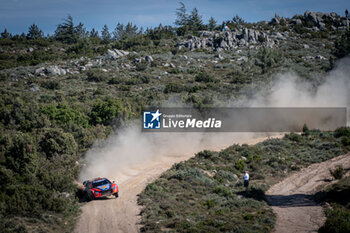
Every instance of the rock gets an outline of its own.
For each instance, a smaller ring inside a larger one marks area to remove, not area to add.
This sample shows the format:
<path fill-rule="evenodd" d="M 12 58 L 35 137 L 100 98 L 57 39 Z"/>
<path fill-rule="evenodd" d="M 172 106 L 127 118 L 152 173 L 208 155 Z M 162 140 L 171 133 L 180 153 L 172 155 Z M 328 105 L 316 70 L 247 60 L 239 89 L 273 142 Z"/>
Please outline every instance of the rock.
<path fill-rule="evenodd" d="M 27 52 L 31 53 L 35 50 L 31 47 L 27 49 Z"/>
<path fill-rule="evenodd" d="M 120 57 L 118 55 L 115 51 L 108 49 L 106 55 L 105 54 L 105 59 L 110 60 L 115 60 Z"/>
<path fill-rule="evenodd" d="M 141 63 L 143 60 L 143 58 L 135 58 L 134 61 L 134 63 Z"/>
<path fill-rule="evenodd" d="M 163 63 L 163 67 L 169 67 L 171 65 L 169 63 L 165 63 L 164 65 Z"/>
<path fill-rule="evenodd" d="M 272 17 L 271 24 L 275 25 L 280 24 L 280 20 L 281 20 L 280 16 L 277 14 L 276 13 L 274 18 L 273 19 Z"/>
<path fill-rule="evenodd" d="M 90 68 L 94 65 L 90 62 L 88 62 L 85 66 L 85 68 Z"/>
<path fill-rule="evenodd" d="M 247 62 L 248 61 L 248 57 L 244 56 L 241 57 L 236 60 L 238 61 L 242 61 Z"/>
<path fill-rule="evenodd" d="M 145 60 L 148 62 L 153 62 L 154 61 L 152 57 L 147 55 L 146 57 L 145 55 Z"/>
<path fill-rule="evenodd" d="M 120 50 L 115 49 L 114 52 L 119 56 L 117 57 L 121 57 L 124 56 L 124 52 L 123 54 Z"/>
<path fill-rule="evenodd" d="M 64 69 L 60 68 L 57 66 L 50 66 L 46 68 L 46 73 L 49 75 L 66 75 L 66 71 Z"/>
<path fill-rule="evenodd" d="M 199 32 L 198 37 L 192 36 L 186 41 L 177 44 L 177 48 L 181 49 L 185 47 L 191 50 L 202 48 L 215 51 L 227 50 L 237 48 L 237 46 L 244 47 L 242 46 L 247 46 L 247 47 L 251 44 L 258 44 L 256 43 L 264 44 L 268 44 L 270 40 L 266 33 L 257 30 L 245 28 L 240 29 L 234 29 L 230 31 L 220 32 L 221 33 L 216 32 L 212 32 L 204 31 Z"/>
<path fill-rule="evenodd" d="M 315 58 L 315 59 L 322 60 L 328 60 L 323 56 L 321 55 L 317 55 Z"/>
<path fill-rule="evenodd" d="M 292 18 L 291 23 L 297 25 L 301 25 L 302 24 L 302 20 L 298 18 L 294 19 L 293 20 Z"/>
<path fill-rule="evenodd" d="M 31 92 L 35 92 L 40 91 L 40 89 L 37 85 L 33 84 L 32 84 L 29 89 Z"/>
<path fill-rule="evenodd" d="M 238 44 L 241 48 L 242 47 L 246 45 L 246 40 L 242 38 L 242 40 L 241 38 Z"/>
<path fill-rule="evenodd" d="M 285 40 L 286 38 L 279 32 L 272 32 L 271 35 L 277 39 L 281 40 Z"/>
<path fill-rule="evenodd" d="M 172 68 L 176 68 L 176 66 L 172 63 L 170 63 L 170 67 Z"/>
<path fill-rule="evenodd" d="M 131 65 L 127 64 L 124 64 L 124 67 L 127 69 L 131 69 Z"/>
<path fill-rule="evenodd" d="M 310 48 L 309 45 L 305 44 L 303 44 L 303 48 L 305 49 L 309 49 Z"/>
<path fill-rule="evenodd" d="M 130 54 L 129 52 L 123 50 L 119 50 L 120 53 L 124 55 L 122 56 L 126 56 Z M 135 53 L 137 54 L 136 51 Z"/>
<path fill-rule="evenodd" d="M 309 60 L 314 60 L 314 57 L 312 56 L 305 56 L 304 59 Z"/>
<path fill-rule="evenodd" d="M 216 56 L 219 60 L 223 60 L 224 59 L 222 55 L 221 54 L 217 54 Z"/>
<path fill-rule="evenodd" d="M 41 68 L 36 69 L 34 73 L 36 76 L 45 76 L 46 69 L 43 67 L 39 67 Z"/>

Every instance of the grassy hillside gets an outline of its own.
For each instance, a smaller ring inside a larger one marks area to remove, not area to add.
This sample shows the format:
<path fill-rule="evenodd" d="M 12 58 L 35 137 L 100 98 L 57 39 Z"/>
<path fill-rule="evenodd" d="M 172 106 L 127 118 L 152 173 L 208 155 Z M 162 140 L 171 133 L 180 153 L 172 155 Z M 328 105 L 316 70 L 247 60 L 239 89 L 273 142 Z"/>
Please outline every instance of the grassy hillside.
<path fill-rule="evenodd" d="M 288 174 L 312 163 L 321 162 L 344 153 L 350 150 L 350 146 L 347 142 L 349 135 L 338 134 L 344 129 L 340 129 L 335 132 L 306 131 L 303 135 L 291 133 L 280 139 L 270 139 L 252 146 L 244 145 L 233 145 L 219 152 L 209 151 L 202 151 L 189 160 L 175 165 L 154 182 L 148 185 L 139 198 L 139 204 L 144 206 L 142 213 L 143 232 L 158 232 L 163 231 L 176 232 L 269 232 L 273 229 L 275 219 L 273 213 L 266 203 L 264 193 L 268 188 L 270 184 L 274 183 Z M 242 176 L 245 169 L 249 171 L 251 179 L 250 193 L 246 196 Z"/>

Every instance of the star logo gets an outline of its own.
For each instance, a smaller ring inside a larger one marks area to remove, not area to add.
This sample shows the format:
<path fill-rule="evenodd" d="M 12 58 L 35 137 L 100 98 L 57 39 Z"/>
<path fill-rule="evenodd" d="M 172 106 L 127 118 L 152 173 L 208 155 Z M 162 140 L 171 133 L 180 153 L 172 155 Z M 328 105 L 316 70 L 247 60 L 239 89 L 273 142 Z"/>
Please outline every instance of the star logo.
<path fill-rule="evenodd" d="M 146 129 L 160 129 L 161 127 L 161 117 L 162 113 L 159 112 L 159 109 L 156 110 L 158 111 L 147 111 L 143 112 L 143 128 Z"/>
<path fill-rule="evenodd" d="M 161 116 L 161 113 L 159 113 L 159 108 L 155 113 L 151 113 L 151 114 L 153 117 L 151 121 L 152 122 L 157 119 L 158 122 L 159 120 L 159 116 Z"/>

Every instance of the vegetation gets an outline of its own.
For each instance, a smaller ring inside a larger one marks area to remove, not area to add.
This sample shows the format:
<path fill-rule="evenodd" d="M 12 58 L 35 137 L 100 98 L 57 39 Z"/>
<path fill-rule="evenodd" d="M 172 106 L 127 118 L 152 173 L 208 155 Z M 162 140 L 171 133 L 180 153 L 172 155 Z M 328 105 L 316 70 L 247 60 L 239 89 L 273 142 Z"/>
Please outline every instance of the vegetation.
<path fill-rule="evenodd" d="M 270 139 L 253 146 L 243 145 L 234 145 L 220 152 L 202 151 L 190 160 L 175 165 L 154 182 L 148 185 L 139 198 L 139 203 L 144 206 L 142 213 L 143 226 L 142 230 L 148 232 L 158 232 L 165 229 L 177 232 L 218 232 L 222 231 L 245 232 L 270 232 L 274 226 L 274 215 L 267 207 L 264 194 L 270 184 L 276 182 L 273 177 L 282 177 L 291 172 L 313 163 L 320 162 L 342 154 L 349 150 L 350 148 L 343 144 L 340 139 L 335 137 L 333 132 L 324 132 L 309 130 L 309 135 L 288 134 L 282 139 Z M 246 195 L 242 180 L 242 174 L 247 168 L 250 172 L 251 180 L 250 194 Z"/>
<path fill-rule="evenodd" d="M 350 177 L 345 177 L 329 187 L 324 191 L 319 194 L 320 201 L 330 203 L 331 206 L 332 207 L 326 210 L 326 216 L 327 218 L 325 223 L 319 230 L 320 233 L 337 232 L 337 233 L 350 232 Z"/>

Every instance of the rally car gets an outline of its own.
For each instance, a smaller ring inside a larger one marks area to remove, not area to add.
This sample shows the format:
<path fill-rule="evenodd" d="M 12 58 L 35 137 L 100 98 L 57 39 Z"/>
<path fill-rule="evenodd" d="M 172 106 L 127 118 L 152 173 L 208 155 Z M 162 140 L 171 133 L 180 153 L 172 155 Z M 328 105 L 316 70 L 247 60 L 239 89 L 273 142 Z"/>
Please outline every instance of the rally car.
<path fill-rule="evenodd" d="M 113 195 L 116 197 L 120 196 L 119 195 L 119 191 L 118 186 L 114 181 L 112 183 L 109 179 L 105 178 L 94 178 L 96 179 L 84 181 L 83 184 L 85 188 L 85 190 L 84 190 L 87 201 L 90 201 L 97 198 L 109 196 Z"/>

